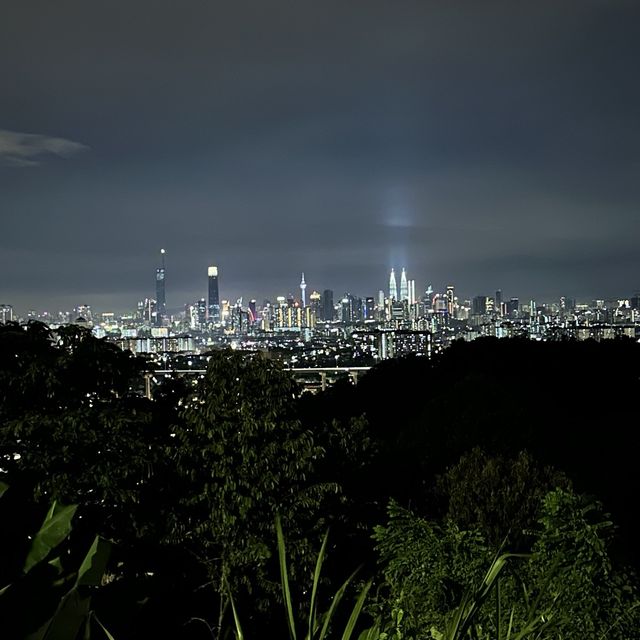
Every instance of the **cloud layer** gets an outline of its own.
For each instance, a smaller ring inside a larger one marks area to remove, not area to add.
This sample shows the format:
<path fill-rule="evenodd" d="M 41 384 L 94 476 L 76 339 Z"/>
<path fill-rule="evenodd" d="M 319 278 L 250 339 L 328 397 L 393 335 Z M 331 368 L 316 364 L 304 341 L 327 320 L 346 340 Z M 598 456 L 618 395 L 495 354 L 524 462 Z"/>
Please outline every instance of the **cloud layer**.
<path fill-rule="evenodd" d="M 9 131 L 0 129 L 0 164 L 18 167 L 30 167 L 39 165 L 44 157 L 51 155 L 62 157 L 68 157 L 89 149 L 86 145 L 67 139 L 43 135 Z"/>

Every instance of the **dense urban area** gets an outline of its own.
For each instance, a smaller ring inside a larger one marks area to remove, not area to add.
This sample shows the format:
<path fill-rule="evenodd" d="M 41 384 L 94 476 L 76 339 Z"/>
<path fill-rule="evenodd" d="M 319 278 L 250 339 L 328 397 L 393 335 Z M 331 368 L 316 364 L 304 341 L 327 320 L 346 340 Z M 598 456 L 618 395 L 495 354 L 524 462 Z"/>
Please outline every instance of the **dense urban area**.
<path fill-rule="evenodd" d="M 155 297 L 148 297 L 138 302 L 135 311 L 125 314 L 94 310 L 89 304 L 79 305 L 71 311 L 52 312 L 32 310 L 23 315 L 16 314 L 10 304 L 0 304 L 0 322 L 37 320 L 53 327 L 72 324 L 90 328 L 96 337 L 104 338 L 138 354 L 155 355 L 169 366 L 177 354 L 199 355 L 213 348 L 227 347 L 248 351 L 268 352 L 288 366 L 299 368 L 369 366 L 386 359 L 411 353 L 429 356 L 440 351 L 459 339 L 468 341 L 481 337 L 524 337 L 536 340 L 635 338 L 640 337 L 640 293 L 634 293 L 625 298 L 602 298 L 585 302 L 564 296 L 552 301 L 523 300 L 505 296 L 499 289 L 492 295 L 478 295 L 470 299 L 460 298 L 452 284 L 437 292 L 430 284 L 418 295 L 415 280 L 409 278 L 404 267 L 398 277 L 392 268 L 387 287 L 375 296 L 362 297 L 348 293 L 338 297 L 331 289 L 308 292 L 303 272 L 297 293 L 278 296 L 273 300 L 229 300 L 220 297 L 220 268 L 211 265 L 207 271 L 207 296 L 188 304 L 181 311 L 169 312 L 167 306 L 165 253 L 163 249 L 161 266 L 156 269 Z"/>

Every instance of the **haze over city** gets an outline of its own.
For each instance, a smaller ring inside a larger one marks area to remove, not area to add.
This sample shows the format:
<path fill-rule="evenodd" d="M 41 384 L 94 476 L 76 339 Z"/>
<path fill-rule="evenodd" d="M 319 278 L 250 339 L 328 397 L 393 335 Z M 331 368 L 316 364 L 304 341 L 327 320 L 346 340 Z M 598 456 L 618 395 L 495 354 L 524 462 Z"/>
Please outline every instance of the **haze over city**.
<path fill-rule="evenodd" d="M 159 247 L 167 247 L 167 305 L 175 309 L 205 294 L 207 265 L 220 264 L 223 297 L 270 297 L 295 291 L 303 270 L 311 287 L 373 295 L 385 285 L 390 267 L 408 267 L 422 292 L 429 282 L 438 290 L 451 283 L 469 297 L 502 289 L 505 294 L 537 299 L 627 297 L 639 289 L 640 89 L 635 76 L 640 55 L 640 4 L 626 1 L 506 2 L 296 2 L 176 3 L 166 1 L 33 3 L 5 2 L 0 29 L 0 72 L 4 80 L 0 126 L 0 300 L 20 308 L 69 308 L 81 303 L 122 312 L 152 293 Z"/>

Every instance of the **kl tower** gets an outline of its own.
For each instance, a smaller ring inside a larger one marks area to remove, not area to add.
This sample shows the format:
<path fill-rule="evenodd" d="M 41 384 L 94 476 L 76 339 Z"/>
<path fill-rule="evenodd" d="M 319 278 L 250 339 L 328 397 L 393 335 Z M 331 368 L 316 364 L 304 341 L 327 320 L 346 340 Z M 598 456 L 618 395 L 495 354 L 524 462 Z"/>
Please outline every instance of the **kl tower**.
<path fill-rule="evenodd" d="M 301 293 L 302 307 L 306 307 L 306 288 L 307 286 L 305 280 L 304 273 L 303 271 L 300 286 Z"/>

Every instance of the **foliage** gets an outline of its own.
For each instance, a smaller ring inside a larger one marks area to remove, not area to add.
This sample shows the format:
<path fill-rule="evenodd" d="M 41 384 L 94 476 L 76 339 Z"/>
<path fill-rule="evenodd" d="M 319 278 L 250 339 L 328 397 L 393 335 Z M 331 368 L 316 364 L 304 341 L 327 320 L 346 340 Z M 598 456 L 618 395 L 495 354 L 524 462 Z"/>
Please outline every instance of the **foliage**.
<path fill-rule="evenodd" d="M 543 344 L 482 340 L 466 345 L 457 344 L 437 358 L 387 362 L 375 368 L 357 385 L 343 384 L 317 396 L 301 398 L 289 374 L 265 359 L 232 352 L 212 352 L 207 376 L 194 388 L 176 379 L 156 389 L 152 403 L 141 396 L 143 361 L 74 326 L 51 331 L 39 323 L 0 325 L 0 495 L 6 479 L 12 485 L 7 500 L 15 507 L 0 530 L 0 574 L 21 576 L 14 584 L 26 585 L 55 570 L 45 537 L 27 575 L 14 562 L 29 553 L 22 538 L 39 528 L 26 504 L 79 504 L 72 538 L 66 537 L 60 556 L 66 588 L 95 532 L 118 541 L 117 579 L 100 593 L 100 611 L 107 591 L 109 621 L 120 637 L 197 633 L 184 619 L 206 617 L 217 634 L 230 592 L 248 630 L 264 621 L 255 613 L 289 599 L 296 622 L 309 620 L 309 593 L 334 593 L 354 557 L 366 563 L 373 546 L 367 536 L 391 497 L 397 497 L 387 524 L 375 532 L 382 572 L 375 612 L 381 615 L 376 630 L 382 639 L 445 634 L 457 615 L 478 638 L 526 632 L 532 610 L 552 615 L 565 637 L 631 638 L 639 624 L 633 578 L 616 568 L 611 549 L 612 528 L 600 510 L 570 492 L 566 477 L 536 463 L 522 449 L 570 471 L 578 486 L 602 492 L 617 508 L 629 532 L 637 514 L 629 506 L 636 496 L 635 450 L 602 433 L 624 429 L 634 420 L 632 397 L 638 394 L 637 345 Z M 289 597 L 278 587 L 274 515 L 278 512 L 288 533 Z M 508 549 L 532 551 L 531 559 L 508 560 L 487 592 L 485 568 L 508 533 Z M 399 502 L 434 516 L 430 487 L 442 472 L 439 487 L 445 506 L 442 522 L 419 518 L 399 508 Z M 329 520 L 336 543 L 322 548 L 322 575 L 314 587 L 314 562 Z M 560 371 L 572 368 L 561 386 L 547 383 L 549 370 Z M 446 472 L 447 467 L 477 444 L 499 455 L 474 450 Z M 601 398 L 598 403 L 571 403 L 579 394 Z M 389 398 L 409 398 L 420 402 L 389 402 Z M 606 369 L 616 376 L 593 375 Z"/>
<path fill-rule="evenodd" d="M 445 518 L 454 522 L 463 530 L 478 529 L 496 549 L 507 540 L 508 548 L 521 550 L 526 547 L 527 539 L 525 532 L 533 527 L 537 521 L 544 496 L 554 488 L 570 488 L 571 484 L 565 475 L 549 467 L 540 467 L 527 452 L 521 452 L 514 458 L 501 455 L 490 456 L 477 447 L 462 456 L 458 462 L 438 478 L 438 490 L 447 503 Z"/>
<path fill-rule="evenodd" d="M 311 551 L 322 523 L 317 514 L 325 494 L 339 489 L 335 484 L 313 482 L 314 469 L 325 453 L 296 416 L 296 386 L 290 375 L 269 361 L 228 351 L 212 353 L 206 375 L 187 403 L 180 424 L 175 426 L 175 438 L 168 450 L 175 463 L 184 485 L 182 509 L 175 524 L 176 539 L 186 544 L 208 569 L 209 578 L 220 596 L 219 628 L 227 601 L 227 584 L 235 594 L 242 587 L 249 591 L 273 591 L 275 587 L 264 568 L 273 554 L 274 520 L 278 512 L 294 540 L 291 546 L 301 577 L 310 574 Z"/>
<path fill-rule="evenodd" d="M 466 593 L 443 632 L 432 629 L 431 634 L 435 640 L 462 640 L 466 638 L 477 640 L 558 640 L 559 621 L 560 617 L 554 609 L 555 602 L 547 609 L 543 608 L 540 597 L 533 599 L 529 597 L 527 586 L 522 584 L 524 595 L 524 607 L 513 603 L 510 608 L 504 606 L 501 586 L 502 574 L 507 565 L 515 559 L 527 557 L 523 554 L 502 554 L 495 558 L 479 586 Z M 493 628 L 489 628 L 483 618 L 488 609 L 489 615 L 493 614 Z M 554 574 L 554 568 L 547 568 L 549 578 Z"/>
<path fill-rule="evenodd" d="M 34 321 L 23 327 L 15 324 L 0 325 L 0 477 L 13 487 L 4 510 L 14 526 L 0 528 L 0 572 L 13 570 L 12 547 L 38 523 L 31 522 L 33 512 L 51 503 L 77 504 L 79 513 L 69 545 L 77 555 L 96 533 L 118 542 L 114 569 L 119 579 L 107 591 L 117 591 L 122 600 L 113 604 L 110 613 L 122 614 L 121 627 L 126 628 L 142 614 L 136 602 L 156 602 L 170 592 L 177 616 L 183 615 L 176 593 L 176 576 L 188 565 L 168 549 L 160 549 L 158 542 L 166 532 L 166 512 L 174 505 L 172 474 L 164 449 L 169 436 L 167 402 L 151 402 L 141 396 L 143 361 L 92 335 L 87 329 L 71 326 L 51 330 Z M 123 608 L 121 601 L 132 603 Z"/>
<path fill-rule="evenodd" d="M 328 531 L 324 536 L 314 569 L 308 609 L 305 620 L 301 622 L 297 621 L 295 613 L 296 609 L 293 604 L 293 598 L 289 582 L 290 566 L 287 560 L 286 545 L 280 519 L 276 517 L 276 526 L 278 553 L 282 594 L 289 635 L 292 640 L 325 640 L 331 632 L 331 637 L 336 637 L 336 630 L 338 626 L 336 613 L 348 588 L 353 582 L 357 571 L 351 574 L 330 599 L 331 604 L 326 612 L 322 614 L 318 613 L 319 588 L 328 539 Z M 349 640 L 355 630 L 372 582 L 368 581 L 359 591 L 356 601 L 346 622 L 341 636 L 343 640 Z M 233 613 L 235 632 L 237 640 L 243 640 L 244 636 L 239 616 L 233 599 L 233 595 L 229 592 Z"/>
<path fill-rule="evenodd" d="M 9 583 L 0 588 L 0 618 L 2 622 L 2 632 L 16 638 L 25 638 L 29 640 L 73 640 L 90 637 L 91 629 L 98 629 L 103 637 L 113 638 L 97 618 L 92 608 L 92 594 L 103 582 L 111 548 L 109 543 L 100 537 L 96 537 L 78 567 L 71 566 L 69 538 L 76 509 L 75 505 L 65 506 L 54 501 L 49 510 L 40 528 L 33 536 L 20 570 L 14 572 L 13 576 L 2 576 L 2 583 L 9 578 Z"/>
<path fill-rule="evenodd" d="M 482 567 L 487 565 L 487 550 L 481 531 L 460 531 L 450 520 L 439 526 L 416 516 L 392 503 L 389 508 L 389 524 L 385 527 L 376 527 L 375 534 L 389 594 L 381 607 L 387 611 L 387 629 L 391 617 L 402 611 L 402 623 L 397 630 L 410 637 L 423 637 L 428 629 L 435 638 L 460 639 L 472 626 L 475 637 L 493 637 L 507 631 L 513 637 L 580 639 L 601 637 L 616 640 L 631 637 L 640 626 L 640 602 L 633 578 L 615 567 L 610 555 L 611 525 L 597 505 L 590 504 L 584 497 L 558 489 L 548 493 L 543 500 L 539 527 L 534 533 L 534 543 L 529 557 L 504 571 L 506 556 L 496 561 L 483 579 Z M 486 606 L 489 594 L 494 588 L 499 607 Z"/>
<path fill-rule="evenodd" d="M 393 501 L 388 506 L 389 521 L 386 526 L 375 526 L 374 537 L 388 593 L 383 605 L 387 610 L 402 611 L 402 628 L 408 633 L 418 633 L 422 630 L 434 628 L 444 628 L 453 610 L 471 585 L 481 580 L 485 567 L 490 562 L 492 553 L 481 533 L 476 531 L 463 531 L 450 521 L 439 525 L 416 516 Z"/>
<path fill-rule="evenodd" d="M 106 535 L 123 537 L 140 535 L 148 524 L 145 501 L 154 467 L 162 463 L 159 446 L 163 436 L 151 403 L 135 394 L 143 362 L 103 340 L 95 339 L 89 330 L 74 326 L 62 327 L 53 332 L 35 321 L 23 327 L 15 325 L 0 326 L 0 475 L 14 486 L 31 490 L 35 499 L 46 503 L 52 499 L 82 505 L 84 518 Z"/>
<path fill-rule="evenodd" d="M 541 593 L 544 603 L 553 600 L 566 617 L 566 637 L 579 639 L 588 637 L 612 640 L 632 638 L 640 627 L 640 597 L 633 576 L 616 566 L 610 553 L 615 529 L 608 515 L 603 512 L 601 504 L 586 497 L 562 490 L 556 490 L 549 493 L 544 500 L 531 560 L 526 577 L 529 582 L 540 585 L 547 566 L 558 566 L 558 572 Z"/>
<path fill-rule="evenodd" d="M 434 358 L 393 359 L 376 366 L 354 386 L 342 386 L 342 394 L 332 393 L 326 412 L 367 415 L 370 433 L 376 438 L 379 455 L 367 479 L 371 497 L 384 505 L 390 497 L 427 511 L 429 504 L 424 501 L 435 479 L 476 445 L 489 452 L 513 457 L 525 449 L 540 463 L 566 472 L 578 489 L 598 496 L 612 512 L 626 540 L 624 551 L 640 567 L 640 546 L 635 543 L 640 531 L 640 511 L 630 508 L 640 490 L 640 477 L 636 472 L 636 449 L 629 445 L 629 427 L 637 422 L 637 408 L 632 399 L 640 394 L 639 366 L 640 344 L 627 341 L 538 342 L 524 339 L 483 338 L 469 342 L 458 341 Z"/>

